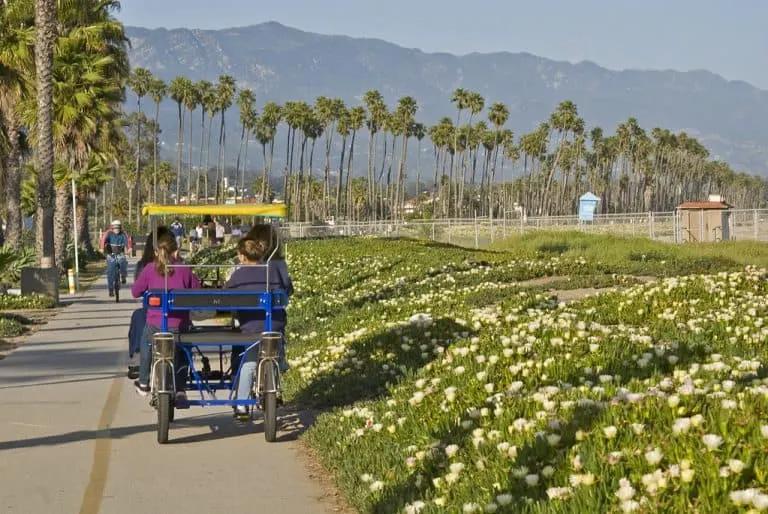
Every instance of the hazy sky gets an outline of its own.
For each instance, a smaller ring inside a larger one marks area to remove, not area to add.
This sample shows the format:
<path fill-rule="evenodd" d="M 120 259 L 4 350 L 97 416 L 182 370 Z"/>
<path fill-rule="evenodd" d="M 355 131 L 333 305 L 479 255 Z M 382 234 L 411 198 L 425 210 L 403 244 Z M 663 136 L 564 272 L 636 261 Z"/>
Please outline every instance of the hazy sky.
<path fill-rule="evenodd" d="M 768 90 L 768 0 L 586 0 L 578 2 L 571 0 L 383 0 L 287 0 L 279 1 L 233 0 L 122 0 L 123 8 L 119 16 L 125 24 L 148 27 L 224 28 L 273 21 L 312 32 L 379 38 L 407 47 L 461 54 L 473 52 L 504 51 L 525 51 L 548 58 L 573 61 L 590 60 L 612 69 L 638 68 L 687 70 L 706 69 L 734 80 L 743 80 Z"/>

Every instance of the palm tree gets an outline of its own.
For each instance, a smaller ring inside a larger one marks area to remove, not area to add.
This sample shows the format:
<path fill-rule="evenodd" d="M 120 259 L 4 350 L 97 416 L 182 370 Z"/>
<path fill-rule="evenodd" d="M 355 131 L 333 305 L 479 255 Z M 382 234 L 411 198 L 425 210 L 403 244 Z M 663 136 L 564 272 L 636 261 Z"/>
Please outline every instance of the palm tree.
<path fill-rule="evenodd" d="M 36 235 L 38 264 L 43 265 L 55 266 L 54 230 L 55 192 L 53 173 L 54 169 L 53 118 L 53 83 L 54 49 L 56 34 L 56 22 L 57 2 L 53 0 L 35 0 L 35 42 L 34 47 L 37 93 L 37 150 L 36 154 L 38 174 L 37 190 L 38 196 Z"/>
<path fill-rule="evenodd" d="M 142 111 L 141 102 L 142 98 L 150 91 L 152 76 L 150 72 L 144 68 L 138 67 L 133 70 L 128 80 L 128 85 L 133 91 L 137 98 L 137 112 L 141 115 Z M 141 174 L 140 151 L 140 145 L 137 144 L 136 151 L 136 168 L 137 172 L 136 191 L 136 201 L 137 207 L 136 220 L 137 226 L 140 222 L 141 218 Z M 141 123 L 137 120 L 136 131 L 136 140 L 141 141 Z"/>
<path fill-rule="evenodd" d="M 193 113 L 200 102 L 201 95 L 197 88 L 195 83 L 188 81 L 184 90 L 183 101 L 186 108 L 189 112 L 189 131 L 188 156 L 187 188 L 186 199 L 188 205 L 191 201 L 191 191 L 192 177 L 193 159 L 192 155 L 193 151 Z"/>
<path fill-rule="evenodd" d="M 207 81 L 199 81 L 198 88 L 201 94 L 201 102 L 204 107 L 203 112 L 203 116 L 208 115 L 208 128 L 205 156 L 205 166 L 203 167 L 202 155 L 203 137 L 205 130 L 205 123 L 203 118 L 202 130 L 201 132 L 200 167 L 204 169 L 205 174 L 204 177 L 205 197 L 206 203 L 208 203 L 209 191 L 209 187 L 208 183 L 210 171 L 210 150 L 212 134 L 212 125 L 217 109 L 216 92 L 213 84 Z"/>
<path fill-rule="evenodd" d="M 12 248 L 20 248 L 22 243 L 21 190 L 22 173 L 21 162 L 23 150 L 23 135 L 17 107 L 22 98 L 26 97 L 31 89 L 34 66 L 33 56 L 30 49 L 34 43 L 33 12 L 20 2 L 0 4 L 0 162 L 4 162 L 3 169 L 4 173 L 2 189 L 5 193 L 5 210 L 7 229 L 5 235 L 6 244 Z"/>
<path fill-rule="evenodd" d="M 409 138 L 412 134 L 415 113 L 418 109 L 418 105 L 413 97 L 405 96 L 399 100 L 394 116 L 396 124 L 399 124 L 403 140 L 396 187 L 394 207 L 402 216 L 405 196 L 406 166 L 408 143 Z"/>
<path fill-rule="evenodd" d="M 272 178 L 272 165 L 274 153 L 274 145 L 277 132 L 277 128 L 282 118 L 282 111 L 280 106 L 273 102 L 269 102 L 264 105 L 261 117 L 258 118 L 255 128 L 257 138 L 262 146 L 262 152 L 264 164 L 263 174 L 263 178 L 260 185 L 261 189 L 260 193 L 263 202 L 266 199 Z M 269 157 L 267 157 L 267 146 L 269 146 Z"/>
<path fill-rule="evenodd" d="M 241 158 L 244 144 L 247 152 L 247 140 L 250 134 L 253 114 L 255 114 L 254 107 L 256 100 L 254 92 L 250 89 L 244 89 L 239 92 L 237 99 L 237 103 L 239 110 L 239 119 L 241 126 L 241 135 L 236 164 L 236 177 L 240 175 L 240 168 Z M 245 167 L 242 174 L 241 189 L 244 189 L 244 185 Z"/>
<path fill-rule="evenodd" d="M 352 212 L 352 192 L 350 188 L 350 183 L 354 167 L 353 162 L 356 137 L 357 133 L 366 121 L 366 112 L 364 107 L 360 106 L 356 106 L 349 110 L 348 124 L 351 135 L 351 140 L 348 160 L 346 185 L 347 199 L 346 215 L 349 218 Z"/>
<path fill-rule="evenodd" d="M 155 105 L 155 115 L 154 119 L 155 123 L 153 127 L 154 131 L 153 136 L 153 181 L 152 185 L 153 193 L 153 201 L 156 201 L 157 193 L 157 185 L 158 149 L 158 137 L 159 117 L 160 105 L 167 94 L 167 87 L 163 80 L 158 78 L 152 78 L 149 87 L 149 95 L 152 99 Z"/>
<path fill-rule="evenodd" d="M 179 203 L 181 190 L 180 183 L 183 153 L 182 154 L 184 132 L 183 128 L 184 118 L 183 106 L 185 96 L 189 81 L 186 77 L 177 76 L 170 82 L 169 91 L 171 98 L 177 104 L 178 120 L 177 147 L 177 161 L 176 184 L 176 191 L 175 204 Z"/>
<path fill-rule="evenodd" d="M 350 132 L 349 117 L 349 111 L 344 107 L 338 114 L 338 119 L 336 127 L 337 131 L 342 137 L 340 157 L 337 179 L 336 195 L 335 202 L 335 216 L 340 218 L 341 197 L 344 175 L 344 162 L 346 147 L 346 143 Z"/>
<path fill-rule="evenodd" d="M 217 201 L 221 183 L 222 200 L 225 196 L 223 189 L 223 182 L 225 170 L 224 165 L 226 149 L 225 148 L 226 143 L 225 128 L 225 118 L 226 110 L 231 107 L 236 88 L 235 79 L 228 75 L 221 75 L 216 88 L 216 107 L 221 116 L 217 162 L 217 178 L 216 195 Z"/>
<path fill-rule="evenodd" d="M 387 111 L 381 93 L 377 90 L 370 90 L 363 96 L 363 101 L 368 111 L 369 115 L 366 124 L 369 131 L 368 160 L 368 203 L 374 220 L 376 216 L 375 169 L 376 146 L 378 139 L 378 133 L 382 127 L 384 117 Z"/>

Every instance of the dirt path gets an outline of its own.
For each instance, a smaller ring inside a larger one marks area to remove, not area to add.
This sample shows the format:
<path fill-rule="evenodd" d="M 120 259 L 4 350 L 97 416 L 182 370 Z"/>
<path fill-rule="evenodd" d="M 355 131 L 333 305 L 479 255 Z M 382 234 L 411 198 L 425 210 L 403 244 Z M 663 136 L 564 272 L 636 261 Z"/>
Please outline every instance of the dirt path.
<path fill-rule="evenodd" d="M 624 287 L 616 285 L 607 287 L 595 288 L 552 289 L 547 291 L 556 296 L 559 302 L 567 303 L 580 300 L 598 293 L 619 290 Z M 536 287 L 546 287 L 547 285 L 559 283 L 567 280 L 571 277 L 565 276 L 548 276 L 529 280 L 518 282 L 518 286 L 531 288 Z M 642 283 L 650 283 L 658 278 L 651 276 L 634 276 L 632 277 Z"/>

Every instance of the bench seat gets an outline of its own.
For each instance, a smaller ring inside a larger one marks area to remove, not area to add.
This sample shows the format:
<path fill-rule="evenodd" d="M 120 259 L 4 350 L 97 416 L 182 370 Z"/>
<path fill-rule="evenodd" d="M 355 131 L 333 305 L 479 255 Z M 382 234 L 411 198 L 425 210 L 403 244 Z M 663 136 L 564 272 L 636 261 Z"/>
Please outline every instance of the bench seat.
<path fill-rule="evenodd" d="M 206 327 L 203 329 L 199 329 L 186 333 L 179 334 L 179 342 L 183 344 L 193 344 L 216 343 L 231 345 L 242 345 L 249 346 L 258 340 L 260 334 L 245 333 L 226 327 Z"/>

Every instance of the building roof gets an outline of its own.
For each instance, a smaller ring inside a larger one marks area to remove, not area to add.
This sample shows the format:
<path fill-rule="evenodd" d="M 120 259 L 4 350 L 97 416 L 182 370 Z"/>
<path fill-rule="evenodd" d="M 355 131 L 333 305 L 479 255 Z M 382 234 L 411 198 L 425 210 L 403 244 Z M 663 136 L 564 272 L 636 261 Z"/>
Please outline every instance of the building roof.
<path fill-rule="evenodd" d="M 698 202 L 694 201 L 685 202 L 678 206 L 679 209 L 693 209 L 716 210 L 724 210 L 732 207 L 728 204 L 723 202 L 701 201 Z"/>

